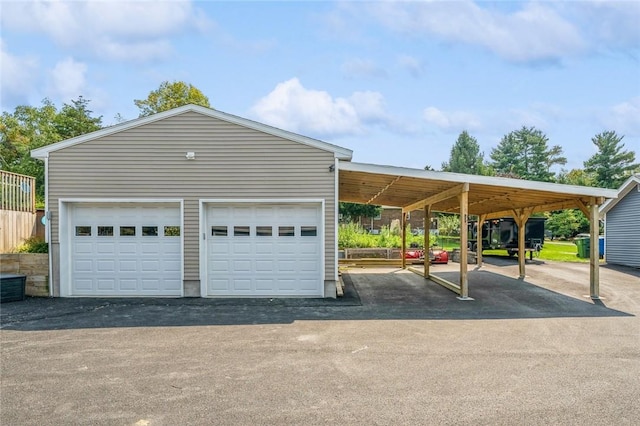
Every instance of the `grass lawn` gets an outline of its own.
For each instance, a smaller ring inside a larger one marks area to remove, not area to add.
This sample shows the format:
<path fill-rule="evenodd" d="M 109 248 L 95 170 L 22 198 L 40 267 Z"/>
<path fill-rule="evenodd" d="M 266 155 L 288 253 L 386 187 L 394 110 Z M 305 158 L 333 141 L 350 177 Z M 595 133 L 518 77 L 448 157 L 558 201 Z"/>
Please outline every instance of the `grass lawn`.
<path fill-rule="evenodd" d="M 579 262 L 588 263 L 589 259 L 577 258 L 577 248 L 576 244 L 570 241 L 552 241 L 546 240 L 543 248 L 537 257 L 542 260 L 549 260 L 563 262 Z M 458 238 L 452 238 L 444 237 L 438 239 L 438 245 L 446 250 L 450 250 L 460 247 Z M 487 255 L 508 256 L 506 250 L 484 250 L 482 254 Z M 536 254 L 534 254 L 534 258 L 536 258 Z"/>
<path fill-rule="evenodd" d="M 577 246 L 573 242 L 567 241 L 552 241 L 546 240 L 543 248 L 537 256 L 534 252 L 534 257 L 543 260 L 547 260 L 563 262 L 576 262 L 589 263 L 589 258 L 584 259 L 577 257 Z M 482 253 L 485 255 L 502 255 L 506 256 L 506 250 L 486 250 Z"/>

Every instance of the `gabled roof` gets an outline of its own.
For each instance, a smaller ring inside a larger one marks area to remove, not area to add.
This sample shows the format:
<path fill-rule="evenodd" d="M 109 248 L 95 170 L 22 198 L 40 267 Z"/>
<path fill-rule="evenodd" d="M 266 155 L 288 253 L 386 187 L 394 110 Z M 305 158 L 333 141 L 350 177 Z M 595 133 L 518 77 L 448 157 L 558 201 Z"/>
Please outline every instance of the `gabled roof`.
<path fill-rule="evenodd" d="M 65 140 L 40 148 L 31 151 L 31 157 L 42 159 L 47 158 L 49 153 L 60 150 L 89 141 L 165 119 L 189 112 L 194 112 L 268 134 L 334 153 L 336 158 L 349 161 L 352 157 L 352 151 L 342 147 L 287 131 L 254 121 L 217 110 L 190 104 L 177 108 L 129 121 L 73 138 Z"/>
<path fill-rule="evenodd" d="M 602 216 L 608 212 L 622 199 L 629 193 L 633 190 L 637 190 L 640 191 L 640 174 L 635 174 L 625 181 L 618 190 L 618 198 L 612 199 L 609 200 L 602 205 L 600 209 L 600 215 Z"/>

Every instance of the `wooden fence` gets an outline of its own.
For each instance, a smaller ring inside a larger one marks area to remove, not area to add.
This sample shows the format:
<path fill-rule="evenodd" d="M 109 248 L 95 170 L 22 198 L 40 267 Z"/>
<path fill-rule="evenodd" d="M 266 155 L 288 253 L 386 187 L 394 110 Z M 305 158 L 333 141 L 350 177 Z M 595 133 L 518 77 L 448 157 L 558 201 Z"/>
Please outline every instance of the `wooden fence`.
<path fill-rule="evenodd" d="M 36 234 L 35 182 L 35 178 L 28 176 L 13 173 L 0 170 L 0 253 L 5 253 L 12 250 L 26 239 Z"/>

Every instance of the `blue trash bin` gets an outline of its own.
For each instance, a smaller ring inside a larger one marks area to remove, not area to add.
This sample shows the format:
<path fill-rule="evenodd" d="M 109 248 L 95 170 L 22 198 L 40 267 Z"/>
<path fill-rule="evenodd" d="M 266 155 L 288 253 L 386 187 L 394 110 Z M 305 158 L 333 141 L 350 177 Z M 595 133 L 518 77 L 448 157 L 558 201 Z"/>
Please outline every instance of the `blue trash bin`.
<path fill-rule="evenodd" d="M 604 258 L 605 250 L 605 241 L 604 236 L 600 236 L 599 239 L 599 256 L 600 258 Z"/>

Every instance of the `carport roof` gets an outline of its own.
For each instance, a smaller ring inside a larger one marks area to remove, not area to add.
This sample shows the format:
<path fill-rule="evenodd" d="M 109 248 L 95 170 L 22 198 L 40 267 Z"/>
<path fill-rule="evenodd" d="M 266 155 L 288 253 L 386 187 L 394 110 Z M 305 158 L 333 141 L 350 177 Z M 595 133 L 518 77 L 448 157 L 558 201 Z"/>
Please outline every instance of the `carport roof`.
<path fill-rule="evenodd" d="M 584 211 L 588 211 L 586 206 L 596 204 L 600 205 L 607 199 L 617 198 L 617 191 L 608 189 L 529 181 L 509 178 L 482 176 L 424 170 L 390 166 L 339 161 L 339 201 L 402 207 L 404 212 L 420 209 L 429 203 L 433 211 L 459 213 L 460 203 L 456 197 L 464 190 L 468 190 L 468 205 L 469 213 L 475 215 L 487 215 L 487 218 L 513 215 L 515 210 L 526 209 L 531 213 L 572 208 L 579 208 Z"/>

